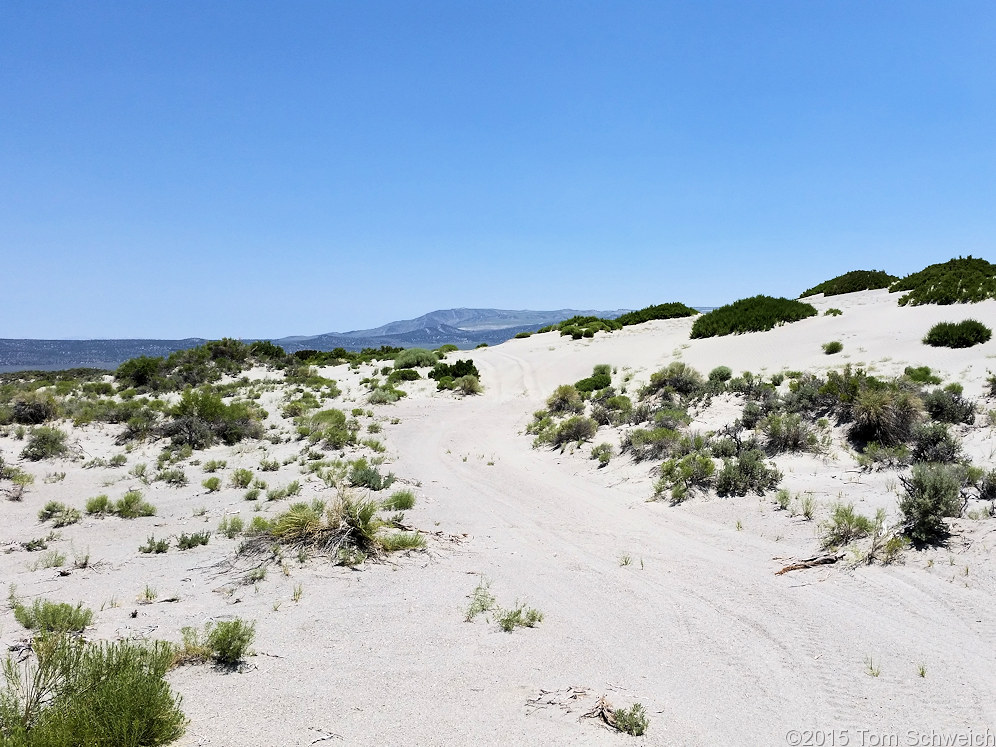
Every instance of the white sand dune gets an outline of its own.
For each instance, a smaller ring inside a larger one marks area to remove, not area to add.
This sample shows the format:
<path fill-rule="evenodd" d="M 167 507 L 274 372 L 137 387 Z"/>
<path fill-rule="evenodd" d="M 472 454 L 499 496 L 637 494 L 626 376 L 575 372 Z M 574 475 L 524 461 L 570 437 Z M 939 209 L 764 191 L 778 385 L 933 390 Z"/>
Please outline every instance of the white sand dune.
<path fill-rule="evenodd" d="M 580 718 L 602 694 L 619 707 L 642 702 L 652 723 L 638 743 L 669 745 L 782 745 L 792 730 L 847 730 L 852 745 L 895 734 L 907 745 L 910 730 L 953 735 L 996 729 L 996 580 L 992 560 L 996 520 L 959 519 L 949 547 L 907 552 L 897 565 L 857 565 L 849 562 L 776 576 L 784 564 L 819 552 L 815 528 L 833 500 L 845 499 L 866 514 L 881 506 L 896 520 L 895 473 L 862 473 L 844 445 L 823 456 L 779 457 L 789 490 L 810 492 L 818 505 L 814 522 L 776 510 L 770 498 L 698 497 L 677 507 L 647 502 L 653 481 L 649 467 L 618 456 L 603 470 L 582 450 L 533 449 L 524 427 L 555 386 L 587 376 L 595 364 L 608 363 L 633 376 L 629 391 L 676 357 L 706 373 L 715 365 L 766 373 L 861 365 L 887 377 L 910 365 L 928 365 L 990 409 L 981 393 L 996 341 L 965 350 L 931 349 L 919 341 L 935 321 L 974 318 L 996 327 L 996 301 L 971 306 L 900 308 L 885 290 L 811 299 L 818 308 L 839 307 L 844 315 L 816 317 L 764 333 L 689 341 L 690 320 L 657 321 L 578 341 L 547 333 L 472 352 L 486 390 L 477 398 L 435 394 L 430 382 L 414 382 L 408 399 L 375 409 L 394 472 L 412 484 L 420 501 L 408 519 L 433 535 L 427 551 L 354 570 L 288 558 L 286 576 L 275 566 L 257 586 L 240 585 L 229 564 L 238 542 L 214 535 L 209 546 L 163 555 L 139 555 L 136 549 L 146 538 L 214 528 L 224 514 L 254 515 L 238 489 L 205 494 L 199 467 L 188 467 L 190 487 L 141 486 L 160 515 L 132 521 L 88 518 L 62 530 L 52 547 L 90 552 L 91 566 L 60 577 L 55 569 L 27 569 L 34 556 L 14 544 L 47 534 L 36 512 L 50 498 L 81 507 L 85 498 L 105 491 L 114 498 L 137 482 L 120 469 L 82 469 L 79 462 L 26 464 L 39 480 L 23 501 L 0 503 L 8 554 L 0 555 L 0 574 L 24 596 L 85 603 L 97 612 L 92 637 L 141 636 L 178 640 L 180 627 L 236 616 L 257 621 L 256 655 L 240 673 L 224 673 L 207 666 L 182 667 L 170 674 L 191 723 L 180 745 L 626 744 L 631 738 Z M 470 594 L 483 576 L 501 604 L 523 602 L 545 613 L 539 627 L 506 633 L 484 618 L 463 622 Z M 229 467 L 256 467 L 263 452 L 282 461 L 299 453 L 300 443 L 213 448 L 197 458 L 226 458 Z M 992 431 L 981 424 L 960 430 L 975 464 L 994 468 Z M 74 434 L 92 457 L 115 454 L 114 429 L 89 427 Z M 369 367 L 353 372 L 343 367 L 323 370 L 359 400 Z M 25 637 L 9 610 L 0 616 L 5 646 Z M 305 477 L 291 464 L 265 476 L 274 486 Z M 129 464 L 154 461 L 159 447 L 148 444 L 129 456 Z M 329 493 L 323 483 L 307 481 L 304 499 Z M 826 357 L 820 344 L 840 339 L 844 352 Z M 152 605 L 136 602 L 147 584 L 159 593 Z M 8 435 L 0 446 L 8 457 L 21 449 Z M 44 483 L 45 472 L 66 471 L 62 482 Z M 296 583 L 304 590 L 299 603 L 291 600 Z M 277 392 L 263 405 L 275 413 Z"/>

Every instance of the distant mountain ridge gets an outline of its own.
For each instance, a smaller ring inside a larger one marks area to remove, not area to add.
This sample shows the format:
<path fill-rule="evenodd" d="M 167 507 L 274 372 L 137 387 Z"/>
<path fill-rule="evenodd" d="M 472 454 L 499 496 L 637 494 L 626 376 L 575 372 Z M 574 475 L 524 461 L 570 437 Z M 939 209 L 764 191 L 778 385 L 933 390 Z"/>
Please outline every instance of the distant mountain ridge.
<path fill-rule="evenodd" d="M 549 311 L 457 308 L 430 312 L 414 319 L 395 321 L 372 329 L 325 333 L 311 336 L 291 336 L 270 340 L 290 352 L 301 350 L 331 350 L 337 347 L 354 350 L 385 345 L 400 347 L 438 347 L 444 344 L 454 344 L 461 348 L 472 348 L 482 343 L 497 344 L 513 337 L 519 332 L 532 331 L 577 315 L 615 318 L 628 310 L 611 311 L 563 309 Z M 128 359 L 140 356 L 165 356 L 177 350 L 187 349 L 207 342 L 206 338 L 188 338 L 180 340 L 156 339 L 67 340 L 0 339 L 0 371 L 35 369 L 48 370 L 81 367 L 113 369 Z M 262 338 L 245 338 L 249 341 Z"/>

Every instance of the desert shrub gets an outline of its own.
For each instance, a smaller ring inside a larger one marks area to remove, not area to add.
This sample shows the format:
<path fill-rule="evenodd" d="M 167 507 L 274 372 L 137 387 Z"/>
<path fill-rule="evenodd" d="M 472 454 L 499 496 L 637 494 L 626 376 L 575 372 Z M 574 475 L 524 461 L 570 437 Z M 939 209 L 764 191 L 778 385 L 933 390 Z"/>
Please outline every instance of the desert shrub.
<path fill-rule="evenodd" d="M 635 428 L 628 432 L 624 438 L 622 445 L 624 450 L 630 451 L 635 461 L 663 458 L 669 455 L 676 449 L 682 435 L 676 430 L 664 427 L 658 427 L 653 429 Z"/>
<path fill-rule="evenodd" d="M 700 312 L 679 302 L 672 302 L 663 304 L 654 305 L 635 311 L 628 312 L 616 318 L 617 323 L 627 326 L 653 320 L 679 318 L 693 316 Z"/>
<path fill-rule="evenodd" d="M 253 477 L 253 472 L 248 469 L 240 468 L 234 470 L 231 474 L 229 479 L 232 486 L 236 488 L 246 488 L 251 484 Z"/>
<path fill-rule="evenodd" d="M 829 355 L 835 354 L 841 352 L 843 348 L 842 342 L 836 341 L 832 341 L 823 344 L 822 347 L 824 354 Z"/>
<path fill-rule="evenodd" d="M 370 404 L 390 404 L 396 402 L 403 397 L 408 395 L 405 391 L 396 388 L 389 385 L 377 386 L 372 390 L 367 399 Z"/>
<path fill-rule="evenodd" d="M 448 377 L 455 380 L 461 377 L 471 375 L 480 378 L 480 373 L 473 361 L 469 360 L 458 360 L 451 364 L 440 362 L 435 365 L 428 376 L 438 382 L 443 378 Z"/>
<path fill-rule="evenodd" d="M 464 395 L 473 395 L 480 394 L 483 390 L 478 377 L 473 375 L 466 375 L 453 380 L 452 387 Z"/>
<path fill-rule="evenodd" d="M 178 403 L 168 410 L 171 420 L 160 427 L 161 435 L 170 438 L 174 445 L 188 445 L 196 449 L 205 448 L 220 440 L 229 446 L 247 438 L 259 438 L 262 434 L 262 428 L 258 420 L 256 411 L 248 404 L 240 402 L 225 404 L 221 396 L 209 388 L 185 390 Z"/>
<path fill-rule="evenodd" d="M 888 389 L 864 388 L 859 391 L 850 407 L 850 415 L 853 421 L 849 431 L 850 438 L 860 443 L 875 442 L 885 446 L 893 446 L 910 440 L 914 427 L 922 416 L 922 401 L 912 393 Z"/>
<path fill-rule="evenodd" d="M 203 467 L 205 472 L 212 473 L 227 467 L 227 461 L 223 460 L 215 460 L 213 459 L 206 462 Z"/>
<path fill-rule="evenodd" d="M 615 728 L 624 733 L 634 736 L 640 736 L 644 735 L 649 727 L 649 719 L 641 703 L 634 703 L 629 709 L 621 708 L 613 709 L 612 714 Z"/>
<path fill-rule="evenodd" d="M 394 360 L 394 368 L 399 369 L 408 369 L 420 367 L 430 367 L 435 365 L 440 360 L 435 352 L 420 348 L 410 348 L 403 351 L 396 356 Z"/>
<path fill-rule="evenodd" d="M 996 500 L 996 470 L 992 470 L 983 474 L 978 483 L 978 491 L 980 499 L 989 501 Z"/>
<path fill-rule="evenodd" d="M 771 413 L 759 424 L 766 438 L 766 451 L 770 454 L 776 454 L 784 452 L 811 451 L 819 451 L 819 441 L 811 425 L 797 414 L 782 414 Z"/>
<path fill-rule="evenodd" d="M 532 336 L 533 332 L 524 331 L 515 334 L 514 339 L 526 339 Z"/>
<path fill-rule="evenodd" d="M 563 421 L 557 428 L 553 436 L 553 445 L 560 446 L 569 443 L 579 443 L 591 440 L 597 431 L 598 425 L 593 419 L 582 416 L 572 416 Z"/>
<path fill-rule="evenodd" d="M 400 368 L 392 371 L 387 375 L 387 383 L 392 385 L 401 382 L 418 380 L 422 378 L 418 371 L 413 368 Z"/>
<path fill-rule="evenodd" d="M 31 430 L 27 443 L 21 453 L 21 457 L 32 461 L 36 461 L 64 456 L 68 454 L 69 450 L 67 443 L 67 434 L 58 428 L 49 426 L 38 426 Z"/>
<path fill-rule="evenodd" d="M 961 455 L 961 445 L 958 439 L 949 432 L 947 425 L 940 423 L 920 424 L 914 431 L 911 457 L 914 462 L 948 463 L 957 461 Z"/>
<path fill-rule="evenodd" d="M 909 476 L 900 478 L 905 490 L 899 501 L 899 508 L 902 515 L 904 534 L 917 546 L 935 544 L 947 537 L 948 531 L 943 518 L 960 516 L 962 508 L 961 489 L 961 472 L 956 466 L 939 464 L 915 464 Z"/>
<path fill-rule="evenodd" d="M 883 271 L 877 270 L 854 270 L 821 283 L 800 294 L 800 299 L 821 293 L 827 296 L 837 295 L 866 290 L 886 288 L 898 278 Z"/>
<path fill-rule="evenodd" d="M 843 314 L 842 310 L 838 308 L 830 307 L 832 308 L 827 308 L 824 312 L 824 316 L 835 316 L 833 317 L 839 316 Z"/>
<path fill-rule="evenodd" d="M 151 389 L 156 390 L 161 388 L 160 382 L 163 374 L 164 364 L 164 359 L 160 357 L 139 356 L 122 363 L 115 372 L 115 378 L 121 388 Z"/>
<path fill-rule="evenodd" d="M 495 617 L 501 630 L 505 632 L 510 632 L 514 631 L 516 627 L 534 627 L 543 620 L 543 613 L 534 608 L 529 608 L 519 602 L 514 608 L 497 610 Z"/>
<path fill-rule="evenodd" d="M 81 520 L 81 514 L 79 510 L 68 506 L 60 502 L 54 501 L 49 501 L 38 514 L 39 521 L 45 521 L 52 520 L 54 527 L 59 528 L 76 523 Z"/>
<path fill-rule="evenodd" d="M 85 509 L 87 514 L 96 515 L 102 515 L 106 513 L 110 513 L 113 509 L 108 496 L 103 494 L 86 500 Z"/>
<path fill-rule="evenodd" d="M 220 621 L 214 624 L 207 632 L 207 646 L 212 653 L 212 657 L 220 664 L 232 666 L 239 663 L 244 657 L 255 638 L 255 623 L 248 623 L 239 618 L 229 621 Z"/>
<path fill-rule="evenodd" d="M 709 372 L 708 377 L 708 382 L 716 384 L 722 384 L 728 382 L 732 377 L 732 370 L 730 367 L 721 365 L 716 367 Z"/>
<path fill-rule="evenodd" d="M 408 510 L 414 507 L 415 503 L 415 494 L 410 489 L 396 491 L 388 498 L 382 501 L 381 505 L 383 510 L 394 511 L 401 511 Z"/>
<path fill-rule="evenodd" d="M 56 418 L 59 409 L 53 396 L 35 392 L 30 392 L 18 396 L 11 404 L 11 418 L 12 422 L 25 425 L 37 425 Z"/>
<path fill-rule="evenodd" d="M 180 708 L 180 698 L 173 693 L 164 678 L 173 661 L 173 647 L 163 642 L 143 643 L 124 641 L 109 643 L 91 643 L 66 635 L 42 635 L 33 642 L 34 659 L 19 663 L 9 657 L 3 665 L 6 686 L 0 705 L 0 731 L 7 745 L 114 745 L 118 747 L 154 747 L 175 741 L 185 732 L 186 720 Z"/>
<path fill-rule="evenodd" d="M 912 458 L 910 450 L 904 443 L 889 447 L 872 442 L 865 445 L 864 450 L 857 456 L 857 460 L 862 469 L 866 470 L 879 469 L 887 469 L 901 467 L 909 464 Z"/>
<path fill-rule="evenodd" d="M 934 347 L 965 348 L 987 342 L 991 339 L 992 332 L 988 327 L 975 320 L 969 319 L 957 323 L 943 322 L 934 325 L 923 339 L 923 343 Z"/>
<path fill-rule="evenodd" d="M 889 288 L 892 293 L 906 291 L 899 299 L 899 305 L 974 303 L 990 298 L 996 298 L 996 266 L 982 259 L 975 259 L 970 255 L 966 258 L 951 259 L 947 262 L 935 264 L 892 283 Z"/>
<path fill-rule="evenodd" d="M 682 395 L 692 395 L 700 391 L 703 385 L 703 380 L 701 374 L 689 365 L 681 361 L 674 361 L 666 367 L 652 374 L 648 383 L 641 391 L 641 396 L 647 397 L 662 391 L 672 391 Z"/>
<path fill-rule="evenodd" d="M 581 412 L 584 408 L 584 402 L 575 386 L 570 384 L 559 385 L 554 392 L 547 400 L 547 407 L 551 413 L 576 413 Z"/>
<path fill-rule="evenodd" d="M 209 492 L 216 492 L 220 489 L 221 485 L 221 479 L 215 476 L 213 476 L 202 481 L 202 486 Z"/>
<path fill-rule="evenodd" d="M 606 442 L 593 447 L 592 446 L 590 457 L 592 459 L 597 459 L 599 462 L 599 467 L 604 467 L 609 463 L 613 454 L 613 449 L 612 445 Z"/>
<path fill-rule="evenodd" d="M 167 552 L 170 544 L 168 539 L 157 539 L 151 534 L 144 545 L 138 547 L 139 552 L 145 554 L 163 554 Z"/>
<path fill-rule="evenodd" d="M 720 496 L 744 496 L 751 492 L 761 496 L 768 490 L 776 488 L 783 475 L 773 466 L 768 466 L 763 452 L 755 449 L 742 451 L 739 457 L 724 459 L 723 466 L 717 475 L 715 483 L 717 492 Z"/>
<path fill-rule="evenodd" d="M 833 505 L 830 518 L 819 526 L 822 537 L 822 544 L 825 549 L 835 548 L 869 535 L 873 531 L 874 525 L 872 520 L 855 512 L 853 504 L 845 504 L 840 502 Z"/>
<path fill-rule="evenodd" d="M 707 490 L 712 483 L 715 472 L 715 463 L 709 455 L 701 453 L 690 453 L 679 459 L 669 459 L 660 466 L 660 477 L 654 486 L 654 497 L 660 497 L 670 490 L 672 505 L 680 503 L 687 499 L 696 490 Z"/>
<path fill-rule="evenodd" d="M 386 552 L 396 552 L 412 550 L 419 550 L 425 548 L 425 538 L 420 532 L 414 531 L 399 531 L 397 532 L 388 532 L 378 535 L 377 540 L 382 549 Z"/>
<path fill-rule="evenodd" d="M 155 475 L 154 480 L 158 482 L 162 482 L 173 487 L 185 487 L 188 483 L 188 479 L 184 471 L 180 468 L 161 469 Z M 210 479 L 217 480 L 220 485 L 220 479 L 216 478 Z"/>
<path fill-rule="evenodd" d="M 365 487 L 374 491 L 379 491 L 387 488 L 393 483 L 395 478 L 390 472 L 387 476 L 383 476 L 377 469 L 369 464 L 366 459 L 360 458 L 352 463 L 348 475 L 349 484 L 355 487 Z"/>
<path fill-rule="evenodd" d="M 580 393 L 592 392 L 604 389 L 611 385 L 611 376 L 607 366 L 600 365 L 595 367 L 595 370 L 591 376 L 580 380 L 574 384 L 575 389 Z"/>
<path fill-rule="evenodd" d="M 125 519 L 131 519 L 155 515 L 156 509 L 153 505 L 143 500 L 141 491 L 133 490 L 127 492 L 114 504 L 113 513 L 119 517 Z"/>
<path fill-rule="evenodd" d="M 584 337 L 591 338 L 596 332 L 601 331 L 611 332 L 623 328 L 619 321 L 591 316 L 576 316 L 569 319 L 550 325 L 541 328 L 536 332 L 543 333 L 556 330 L 560 332 L 561 336 L 570 336 L 574 339 L 580 339 Z"/>
<path fill-rule="evenodd" d="M 57 603 L 42 599 L 35 599 L 29 607 L 20 602 L 12 593 L 10 597 L 11 607 L 15 618 L 24 628 L 42 633 L 80 633 L 87 627 L 92 624 L 93 612 L 79 603 L 75 606 L 65 603 Z"/>
<path fill-rule="evenodd" d="M 778 325 L 798 321 L 817 314 L 816 309 L 810 304 L 794 300 L 758 295 L 716 309 L 698 317 L 693 324 L 690 336 L 692 339 L 769 330 Z"/>
<path fill-rule="evenodd" d="M 955 386 L 936 390 L 925 395 L 923 401 L 926 410 L 931 418 L 939 422 L 955 424 L 963 423 L 972 425 L 975 421 L 975 407 L 973 403 L 963 397 L 960 386 Z"/>
<path fill-rule="evenodd" d="M 932 373 L 931 369 L 927 366 L 913 367 L 907 366 L 904 371 L 904 376 L 914 382 L 922 384 L 940 384 L 942 379 Z"/>
<path fill-rule="evenodd" d="M 201 545 L 207 545 L 210 538 L 210 532 L 205 531 L 188 534 L 182 532 L 177 541 L 177 546 L 179 550 L 183 551 L 191 549 Z"/>

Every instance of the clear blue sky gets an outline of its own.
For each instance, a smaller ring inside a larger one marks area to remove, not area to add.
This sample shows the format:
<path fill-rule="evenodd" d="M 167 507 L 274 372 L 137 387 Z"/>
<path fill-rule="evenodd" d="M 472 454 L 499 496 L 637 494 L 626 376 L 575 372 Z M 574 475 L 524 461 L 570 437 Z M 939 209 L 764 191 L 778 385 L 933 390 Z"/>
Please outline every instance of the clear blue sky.
<path fill-rule="evenodd" d="M 761 292 L 788 296 L 849 269 L 884 269 L 902 275 L 962 253 L 996 259 L 996 3 L 985 1 L 586 2 L 278 1 L 59 2 L 6 0 L 0 4 L 0 337 L 164 337 L 277 336 L 357 329 L 454 306 L 517 308 L 632 308 L 672 300 L 711 306 Z"/>

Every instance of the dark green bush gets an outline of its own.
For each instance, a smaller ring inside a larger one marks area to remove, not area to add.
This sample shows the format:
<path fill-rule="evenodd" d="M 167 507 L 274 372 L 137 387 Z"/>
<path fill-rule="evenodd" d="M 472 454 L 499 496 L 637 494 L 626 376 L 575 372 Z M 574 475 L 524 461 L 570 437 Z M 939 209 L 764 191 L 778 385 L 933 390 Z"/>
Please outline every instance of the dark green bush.
<path fill-rule="evenodd" d="M 909 477 L 900 477 L 906 491 L 900 499 L 899 508 L 903 518 L 903 528 L 906 535 L 914 544 L 921 546 L 939 543 L 947 537 L 948 529 L 943 518 L 960 516 L 963 502 L 961 496 L 962 479 L 959 468 L 951 465 L 933 464 L 915 464 Z"/>
<path fill-rule="evenodd" d="M 464 376 L 471 375 L 480 378 L 480 373 L 473 361 L 469 360 L 458 360 L 451 364 L 443 362 L 437 363 L 428 376 L 437 381 L 444 377 L 450 377 L 454 380 Z"/>
<path fill-rule="evenodd" d="M 746 496 L 750 491 L 762 497 L 766 491 L 776 487 L 780 481 L 782 476 L 778 470 L 766 463 L 764 453 L 755 449 L 743 451 L 738 458 L 724 459 L 724 463 L 716 478 L 716 491 L 721 496 Z"/>
<path fill-rule="evenodd" d="M 355 487 L 365 487 L 374 491 L 385 489 L 391 485 L 395 479 L 394 475 L 390 473 L 385 477 L 374 467 L 369 464 L 366 459 L 361 458 L 352 463 L 348 476 L 349 484 Z"/>
<path fill-rule="evenodd" d="M 855 270 L 823 282 L 811 288 L 800 294 L 800 299 L 821 293 L 827 296 L 837 295 L 866 290 L 886 288 L 898 278 L 883 271 L 877 270 Z"/>
<path fill-rule="evenodd" d="M 79 603 L 75 606 L 65 603 L 57 603 L 42 599 L 35 599 L 28 608 L 11 595 L 11 605 L 16 620 L 26 629 L 44 633 L 80 633 L 93 622 L 93 612 Z"/>
<path fill-rule="evenodd" d="M 581 393 L 591 392 L 605 389 L 611 385 L 611 375 L 606 371 L 600 371 L 596 370 L 590 377 L 580 380 L 574 384 L 575 389 Z"/>
<path fill-rule="evenodd" d="M 19 424 L 30 425 L 37 425 L 57 417 L 58 409 L 56 402 L 52 396 L 32 392 L 20 396 L 11 403 L 12 411 L 12 421 Z"/>
<path fill-rule="evenodd" d="M 910 440 L 915 426 L 922 416 L 922 402 L 917 396 L 909 392 L 886 389 L 866 388 L 859 390 L 849 411 L 853 421 L 848 435 L 857 443 L 876 442 L 884 446 L 893 446 Z"/>
<path fill-rule="evenodd" d="M 574 413 L 581 412 L 584 408 L 584 403 L 578 391 L 574 385 L 567 384 L 558 386 L 554 392 L 547 400 L 547 407 L 551 413 Z"/>
<path fill-rule="evenodd" d="M 830 355 L 838 353 L 842 351 L 843 347 L 842 343 L 839 341 L 832 341 L 823 344 L 822 348 L 825 354 Z"/>
<path fill-rule="evenodd" d="M 570 443 L 579 443 L 591 440 L 597 431 L 598 425 L 593 419 L 582 416 L 571 416 L 558 426 L 553 437 L 553 445 L 558 446 Z"/>
<path fill-rule="evenodd" d="M 949 432 L 947 425 L 943 423 L 931 423 L 918 425 L 913 432 L 912 458 L 913 462 L 948 463 L 958 461 L 962 451 L 960 441 Z"/>
<path fill-rule="evenodd" d="M 672 302 L 647 307 L 637 311 L 628 312 L 617 317 L 615 321 L 625 326 L 637 324 L 653 320 L 679 318 L 693 316 L 700 312 L 679 302 Z"/>
<path fill-rule="evenodd" d="M 27 443 L 21 454 L 22 458 L 34 461 L 66 456 L 70 451 L 66 443 L 67 435 L 64 431 L 52 426 L 38 426 L 31 430 Z"/>
<path fill-rule="evenodd" d="M 708 381 L 715 383 L 727 383 L 732 377 L 732 369 L 726 366 L 717 366 L 708 373 Z"/>
<path fill-rule="evenodd" d="M 177 541 L 177 546 L 179 550 L 183 551 L 191 549 L 201 545 L 207 545 L 210 538 L 210 532 L 206 531 L 196 532 L 191 534 L 181 533 Z"/>
<path fill-rule="evenodd" d="M 906 291 L 899 299 L 899 305 L 914 305 L 932 304 L 945 305 L 959 303 L 974 303 L 990 298 L 996 298 L 996 266 L 982 259 L 969 257 L 952 259 L 947 262 L 935 264 L 892 283 L 889 288 L 892 293 Z"/>
<path fill-rule="evenodd" d="M 706 490 L 712 483 L 715 471 L 715 464 L 713 460 L 708 454 L 698 453 L 690 453 L 678 459 L 674 458 L 666 460 L 660 467 L 659 473 L 660 477 L 653 488 L 655 497 L 663 496 L 666 492 L 670 491 L 671 495 L 670 501 L 673 506 L 689 498 L 694 490 Z"/>
<path fill-rule="evenodd" d="M 810 304 L 794 300 L 759 295 L 753 297 L 739 300 L 733 303 L 716 309 L 698 317 L 693 324 L 690 336 L 692 339 L 769 330 L 778 325 L 794 322 L 817 315 L 817 310 Z"/>
<path fill-rule="evenodd" d="M 954 424 L 973 424 L 975 420 L 975 407 L 973 403 L 963 397 L 960 387 L 954 389 L 948 388 L 936 390 L 925 395 L 923 399 L 925 409 L 932 418 L 939 422 Z"/>
<path fill-rule="evenodd" d="M 387 375 L 387 384 L 393 384 L 404 381 L 412 381 L 421 379 L 421 375 L 413 368 L 400 368 L 392 371 Z"/>
<path fill-rule="evenodd" d="M 411 348 L 404 350 L 395 357 L 393 366 L 397 369 L 408 369 L 420 367 L 428 367 L 436 365 L 439 360 L 439 356 L 435 352 L 420 348 Z"/>
<path fill-rule="evenodd" d="M 160 428 L 161 435 L 170 438 L 174 445 L 188 445 L 196 449 L 207 448 L 219 440 L 230 446 L 246 438 L 259 438 L 262 434 L 262 428 L 257 418 L 257 413 L 246 403 L 226 404 L 220 396 L 209 388 L 185 390 L 178 403 L 168 411 L 172 419 Z"/>
<path fill-rule="evenodd" d="M 906 367 L 903 374 L 912 381 L 921 384 L 940 384 L 942 379 L 932 373 L 930 367 L 926 366 L 918 367 Z"/>
<path fill-rule="evenodd" d="M 785 452 L 812 451 L 819 451 L 819 440 L 811 425 L 797 414 L 785 414 L 771 413 L 759 424 L 766 438 L 766 450 L 770 455 Z"/>
<path fill-rule="evenodd" d="M 641 396 L 647 397 L 662 391 L 672 391 L 681 395 L 694 395 L 703 388 L 703 380 L 701 374 L 689 365 L 681 361 L 673 361 L 667 367 L 652 374 L 648 383 L 641 391 Z"/>
<path fill-rule="evenodd" d="M 975 320 L 969 319 L 958 323 L 942 322 L 934 325 L 923 339 L 923 343 L 934 347 L 965 348 L 984 343 L 991 339 L 992 332 L 988 327 Z"/>

